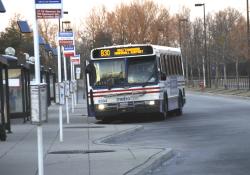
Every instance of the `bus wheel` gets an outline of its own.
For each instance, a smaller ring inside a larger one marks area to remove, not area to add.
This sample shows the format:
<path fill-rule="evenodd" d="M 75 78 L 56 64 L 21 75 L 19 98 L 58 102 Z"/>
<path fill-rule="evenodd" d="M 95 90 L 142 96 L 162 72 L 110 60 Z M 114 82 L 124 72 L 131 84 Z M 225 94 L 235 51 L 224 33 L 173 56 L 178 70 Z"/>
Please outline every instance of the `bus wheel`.
<path fill-rule="evenodd" d="M 167 119 L 168 113 L 168 99 L 167 95 L 164 95 L 163 108 L 162 118 L 165 120 Z"/>
<path fill-rule="evenodd" d="M 183 97 L 181 92 L 179 93 L 178 102 L 178 109 L 176 110 L 176 114 L 177 116 L 181 116 L 183 113 Z"/>

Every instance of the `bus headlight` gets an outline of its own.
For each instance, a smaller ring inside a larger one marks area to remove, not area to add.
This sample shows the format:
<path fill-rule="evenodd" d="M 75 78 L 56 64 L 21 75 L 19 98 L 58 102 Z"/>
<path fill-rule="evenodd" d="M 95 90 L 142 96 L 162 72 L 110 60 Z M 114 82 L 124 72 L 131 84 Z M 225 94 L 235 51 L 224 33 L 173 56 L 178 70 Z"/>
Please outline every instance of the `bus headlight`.
<path fill-rule="evenodd" d="M 152 106 L 155 105 L 155 101 L 149 101 L 149 103 L 148 104 Z"/>
<path fill-rule="evenodd" d="M 98 110 L 104 110 L 105 109 L 105 105 L 103 104 L 99 104 L 98 106 Z"/>

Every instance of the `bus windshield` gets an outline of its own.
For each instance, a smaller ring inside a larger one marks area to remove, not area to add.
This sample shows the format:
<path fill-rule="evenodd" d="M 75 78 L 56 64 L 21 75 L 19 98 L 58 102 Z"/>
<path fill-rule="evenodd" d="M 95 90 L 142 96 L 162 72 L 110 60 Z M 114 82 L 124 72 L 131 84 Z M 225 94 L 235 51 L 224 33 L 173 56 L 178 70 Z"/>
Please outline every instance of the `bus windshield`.
<path fill-rule="evenodd" d="M 94 86 L 98 87 L 107 86 L 110 81 L 115 85 L 123 84 L 124 83 L 126 78 L 125 75 L 125 63 L 124 59 L 118 59 L 114 60 L 103 60 L 95 61 L 94 64 L 96 71 L 96 80 L 94 84 Z"/>
<path fill-rule="evenodd" d="M 128 83 L 131 84 L 150 83 L 156 82 L 157 78 L 156 61 L 154 57 L 147 57 L 146 59 L 142 59 L 145 57 L 141 58 L 138 58 L 128 59 Z"/>
<path fill-rule="evenodd" d="M 110 84 L 112 84 L 112 87 L 117 87 L 127 85 L 145 84 L 150 83 L 155 83 L 157 80 L 157 76 L 156 61 L 155 57 L 149 56 L 151 57 L 142 57 L 124 58 L 118 59 L 102 60 L 94 61 L 94 64 L 96 72 L 96 76 L 94 84 L 94 87 L 106 87 Z"/>

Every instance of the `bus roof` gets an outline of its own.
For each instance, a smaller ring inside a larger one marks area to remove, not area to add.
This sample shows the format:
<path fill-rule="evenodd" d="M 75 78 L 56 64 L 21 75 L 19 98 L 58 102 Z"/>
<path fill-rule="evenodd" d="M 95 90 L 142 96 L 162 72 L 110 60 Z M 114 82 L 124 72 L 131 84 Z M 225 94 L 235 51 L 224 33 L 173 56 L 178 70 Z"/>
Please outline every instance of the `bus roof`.
<path fill-rule="evenodd" d="M 152 45 L 153 48 L 162 52 L 166 51 L 169 52 L 169 51 L 172 52 L 181 52 L 180 48 L 169 47 L 165 46 L 156 45 Z"/>

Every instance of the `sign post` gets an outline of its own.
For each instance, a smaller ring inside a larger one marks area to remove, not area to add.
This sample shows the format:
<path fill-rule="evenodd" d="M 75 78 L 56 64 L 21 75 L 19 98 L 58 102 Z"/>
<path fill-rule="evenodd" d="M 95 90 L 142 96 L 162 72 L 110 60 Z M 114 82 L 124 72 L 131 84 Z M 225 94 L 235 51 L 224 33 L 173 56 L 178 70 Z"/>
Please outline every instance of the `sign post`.
<path fill-rule="evenodd" d="M 45 19 L 59 18 L 61 17 L 62 7 L 62 0 L 35 0 L 33 5 L 33 13 L 34 11 L 33 20 L 33 26 L 34 24 L 33 31 L 34 48 L 35 66 L 35 83 L 33 87 L 31 85 L 31 95 L 33 95 L 33 98 L 30 98 L 33 100 L 32 105 L 32 111 L 31 115 L 33 121 L 32 122 L 37 124 L 37 138 L 38 160 L 38 175 L 44 175 L 44 171 L 43 148 L 43 137 L 42 122 L 45 115 L 45 121 L 47 118 L 46 114 L 47 112 L 47 104 L 43 104 L 42 99 L 47 102 L 47 98 L 43 98 L 47 95 L 46 88 L 46 84 L 44 89 L 43 85 L 40 84 L 41 80 L 40 75 L 40 68 L 39 37 L 37 21 L 39 19 Z"/>
<path fill-rule="evenodd" d="M 74 68 L 75 70 L 74 65 L 76 64 L 80 64 L 80 55 L 75 55 L 70 57 L 71 69 L 71 78 L 72 76 L 71 81 L 71 85 L 72 101 L 72 112 L 74 112 L 74 106 L 76 105 L 75 100 L 76 102 L 76 96 L 74 92 L 73 83 L 75 79 Z"/>
<path fill-rule="evenodd" d="M 61 81 L 62 83 L 61 76 L 61 52 L 59 42 L 58 43 L 58 48 L 57 46 L 58 55 L 57 53 L 58 57 L 58 88 L 59 100 L 58 98 L 59 106 L 59 131 L 60 129 L 59 134 L 60 142 L 63 142 L 63 128 L 62 124 L 63 126 L 62 111 L 62 106 L 61 101 L 63 100 L 61 95 L 60 92 L 61 87 L 60 86 Z"/>
<path fill-rule="evenodd" d="M 75 54 L 74 37 L 74 33 L 72 32 L 60 32 L 59 35 L 58 39 L 59 45 L 63 46 L 63 54 L 64 68 L 64 72 L 65 82 L 69 81 L 68 80 L 67 75 L 66 60 L 66 56 L 76 55 Z M 69 116 L 68 99 L 70 97 L 66 96 L 66 108 L 67 120 L 67 124 L 71 123 L 70 122 Z"/>
<path fill-rule="evenodd" d="M 37 24 L 36 15 L 34 15 L 34 19 L 33 23 L 34 25 L 33 29 L 34 47 L 35 65 L 35 77 L 36 81 L 35 81 L 37 86 L 39 86 L 40 82 L 40 61 L 39 54 L 40 56 L 39 49 L 39 39 L 38 28 Z M 37 127 L 37 135 L 38 161 L 38 175 L 43 175 L 44 173 L 44 169 L 43 152 L 43 130 L 41 122 L 38 122 Z M 36 5 L 35 3 L 34 6 L 34 10 L 35 12 Z M 37 118 L 39 119 L 42 117 L 40 116 Z M 39 96 L 38 100 L 40 98 Z M 37 114 L 40 115 L 40 114 L 41 113 Z M 39 93 L 38 95 L 40 95 Z"/>
<path fill-rule="evenodd" d="M 72 105 L 72 113 L 74 113 L 74 100 L 73 87 L 73 79 L 74 81 L 73 70 L 74 68 L 73 63 L 74 62 L 70 61 L 71 67 L 71 79 L 70 86 L 71 84 L 70 90 L 72 94 L 71 93 L 72 99 L 71 101 Z"/>

